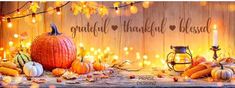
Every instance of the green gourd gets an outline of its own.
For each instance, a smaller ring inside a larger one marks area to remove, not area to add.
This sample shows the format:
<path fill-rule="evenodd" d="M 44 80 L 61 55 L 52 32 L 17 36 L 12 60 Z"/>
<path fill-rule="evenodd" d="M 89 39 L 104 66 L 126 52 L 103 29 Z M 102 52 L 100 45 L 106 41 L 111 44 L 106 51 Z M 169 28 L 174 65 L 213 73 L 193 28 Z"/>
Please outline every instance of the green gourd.
<path fill-rule="evenodd" d="M 23 68 L 25 63 L 30 62 L 28 61 L 32 61 L 31 60 L 30 56 L 26 53 L 18 52 L 15 57 L 14 60 L 14 62 L 18 67 Z"/>

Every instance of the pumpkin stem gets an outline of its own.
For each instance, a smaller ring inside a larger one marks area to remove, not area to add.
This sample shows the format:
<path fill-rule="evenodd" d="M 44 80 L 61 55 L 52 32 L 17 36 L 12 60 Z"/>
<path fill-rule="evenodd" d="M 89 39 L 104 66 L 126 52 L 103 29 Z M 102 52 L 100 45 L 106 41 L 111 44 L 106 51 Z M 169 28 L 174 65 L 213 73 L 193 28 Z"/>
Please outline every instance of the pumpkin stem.
<path fill-rule="evenodd" d="M 34 61 L 32 65 L 35 66 L 35 62 Z"/>
<path fill-rule="evenodd" d="M 97 59 L 99 60 L 99 63 L 101 63 L 101 59 Z"/>
<path fill-rule="evenodd" d="M 83 55 L 81 58 L 81 62 L 83 62 Z"/>
<path fill-rule="evenodd" d="M 62 33 L 59 33 L 55 24 L 53 22 L 51 25 L 52 31 L 48 34 L 53 35 L 60 35 Z"/>
<path fill-rule="evenodd" d="M 20 51 L 17 51 L 18 54 L 21 55 Z"/>
<path fill-rule="evenodd" d="M 223 65 L 220 63 L 219 64 L 222 70 L 223 69 L 224 69 Z"/>

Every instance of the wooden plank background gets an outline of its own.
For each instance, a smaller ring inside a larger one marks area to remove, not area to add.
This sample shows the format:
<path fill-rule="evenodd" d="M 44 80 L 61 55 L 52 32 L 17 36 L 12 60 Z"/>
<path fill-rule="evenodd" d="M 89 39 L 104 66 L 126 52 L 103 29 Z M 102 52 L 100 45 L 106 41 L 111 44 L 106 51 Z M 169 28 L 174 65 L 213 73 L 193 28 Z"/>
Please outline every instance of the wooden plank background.
<path fill-rule="evenodd" d="M 148 57 L 151 62 L 157 64 L 151 64 L 154 66 L 159 65 L 158 62 L 166 59 L 166 55 L 170 52 L 170 45 L 188 45 L 193 52 L 193 56 L 200 55 L 207 57 L 207 59 L 212 59 L 212 53 L 209 49 L 212 43 L 212 33 L 189 34 L 172 31 L 169 30 L 169 25 L 176 24 L 176 29 L 178 32 L 179 29 L 180 18 L 185 18 L 183 19 L 191 18 L 192 22 L 190 23 L 195 26 L 201 26 L 206 25 L 207 18 L 211 18 L 212 24 L 216 23 L 218 25 L 219 33 L 219 44 L 222 50 L 219 52 L 225 55 L 229 54 L 234 57 L 235 41 L 234 35 L 235 33 L 235 22 L 234 2 L 209 2 L 205 3 L 201 2 L 151 2 L 150 8 L 146 9 L 142 8 L 142 3 L 136 5 L 138 8 L 138 14 L 130 14 L 128 7 L 121 9 L 121 15 L 117 15 L 114 10 L 110 9 L 109 11 L 109 15 L 102 18 L 97 14 L 91 16 L 88 20 L 84 15 L 80 14 L 76 16 L 73 15 L 71 9 L 71 3 L 67 6 L 62 9 L 62 15 L 51 14 L 47 14 L 37 15 L 38 20 L 36 24 L 31 23 L 31 16 L 21 19 L 13 20 L 13 28 L 9 29 L 5 21 L 0 24 L 0 46 L 6 48 L 7 48 L 8 41 L 18 41 L 13 38 L 13 34 L 19 34 L 27 31 L 30 37 L 29 41 L 33 41 L 34 38 L 42 33 L 51 31 L 50 30 L 49 24 L 53 22 L 58 26 L 60 32 L 64 33 L 70 36 L 72 35 L 70 28 L 77 25 L 86 25 L 88 21 L 92 24 L 97 21 L 99 25 L 103 24 L 105 18 L 110 18 L 110 24 L 114 24 L 118 25 L 118 30 L 115 31 L 111 30 L 111 25 L 108 26 L 109 30 L 107 34 L 101 34 L 100 32 L 96 38 L 92 33 L 88 33 L 82 32 L 77 34 L 76 38 L 74 40 L 78 48 L 80 43 L 82 43 L 87 47 L 91 47 L 103 49 L 110 47 L 113 52 L 119 56 L 121 60 L 127 59 L 134 60 L 136 59 L 136 52 L 138 52 L 142 55 L 148 55 Z M 141 33 L 135 32 L 125 33 L 122 28 L 125 20 L 133 19 L 131 26 L 137 26 L 139 27 L 144 26 L 144 22 L 148 19 L 151 21 L 155 21 L 155 25 L 160 25 L 162 18 L 167 18 L 166 27 L 165 25 L 166 32 L 163 34 L 157 32 L 153 38 L 149 33 Z M 1 13 L 5 13 L 11 11 L 24 4 L 24 2 L 1 2 Z M 49 7 L 54 7 L 54 2 L 39 2 L 40 7 L 40 11 L 45 10 Z M 133 49 L 127 57 L 123 50 L 124 47 L 132 47 Z M 112 2 L 98 2 L 107 6 L 112 6 Z"/>

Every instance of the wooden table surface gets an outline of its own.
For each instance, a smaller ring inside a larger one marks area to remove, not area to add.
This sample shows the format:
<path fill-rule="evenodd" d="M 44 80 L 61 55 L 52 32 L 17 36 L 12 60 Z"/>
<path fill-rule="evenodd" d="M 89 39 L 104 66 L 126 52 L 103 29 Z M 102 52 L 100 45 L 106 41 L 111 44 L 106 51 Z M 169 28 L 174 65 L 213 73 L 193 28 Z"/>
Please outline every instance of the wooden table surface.
<path fill-rule="evenodd" d="M 163 76 L 163 78 L 160 78 L 153 74 L 149 72 L 143 71 L 143 73 L 137 72 L 118 71 L 117 73 L 112 73 L 114 74 L 109 75 L 109 78 L 103 79 L 97 77 L 96 80 L 97 81 L 91 82 L 87 81 L 87 75 L 80 75 L 77 79 L 73 80 L 68 80 L 62 79 L 62 83 L 61 81 L 60 83 L 56 81 L 58 77 L 53 77 L 50 72 L 45 72 L 43 76 L 35 78 L 32 78 L 32 80 L 27 80 L 25 76 L 23 75 L 22 75 L 19 77 L 11 77 L 12 79 L 10 83 L 8 83 L 2 82 L 2 86 L 7 87 L 23 87 L 21 88 L 30 87 L 49 87 L 53 88 L 58 87 L 178 87 L 208 87 L 235 87 L 235 81 L 232 80 L 228 82 L 208 82 L 206 78 L 193 80 L 191 79 L 187 81 L 185 81 L 183 77 L 178 77 L 177 75 L 178 81 L 179 82 L 174 82 L 173 77 L 174 76 Z M 46 79 L 46 82 L 44 83 L 35 83 L 31 81 L 34 80 L 35 79 Z M 133 79 L 129 79 L 130 75 L 134 75 L 136 77 Z M 99 73 L 103 73 L 101 72 L 96 72 Z M 72 84 L 70 83 L 73 82 Z M 20 78 L 20 82 L 19 80 Z"/>

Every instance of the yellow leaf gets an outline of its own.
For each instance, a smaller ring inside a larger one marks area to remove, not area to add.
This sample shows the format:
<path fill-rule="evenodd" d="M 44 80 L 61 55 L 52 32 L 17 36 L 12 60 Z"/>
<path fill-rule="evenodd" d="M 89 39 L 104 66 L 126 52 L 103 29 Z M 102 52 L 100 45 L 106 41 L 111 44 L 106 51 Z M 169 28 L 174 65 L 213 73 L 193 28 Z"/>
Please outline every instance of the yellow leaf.
<path fill-rule="evenodd" d="M 100 12 L 98 12 L 101 16 L 102 18 L 103 16 L 108 14 L 108 10 L 105 6 L 101 6 L 98 10 Z"/>
<path fill-rule="evenodd" d="M 33 2 L 32 2 L 29 8 L 32 12 L 36 13 L 38 11 L 36 10 L 40 8 L 38 4 L 39 3 Z"/>
<path fill-rule="evenodd" d="M 114 2 L 113 5 L 115 7 L 119 7 L 120 3 L 121 2 Z"/>
<path fill-rule="evenodd" d="M 72 7 L 71 7 L 74 15 L 77 15 L 82 12 L 82 7 L 76 4 L 77 3 L 72 3 Z"/>
<path fill-rule="evenodd" d="M 56 1 L 55 4 L 55 6 L 61 6 L 63 2 L 61 1 Z"/>

